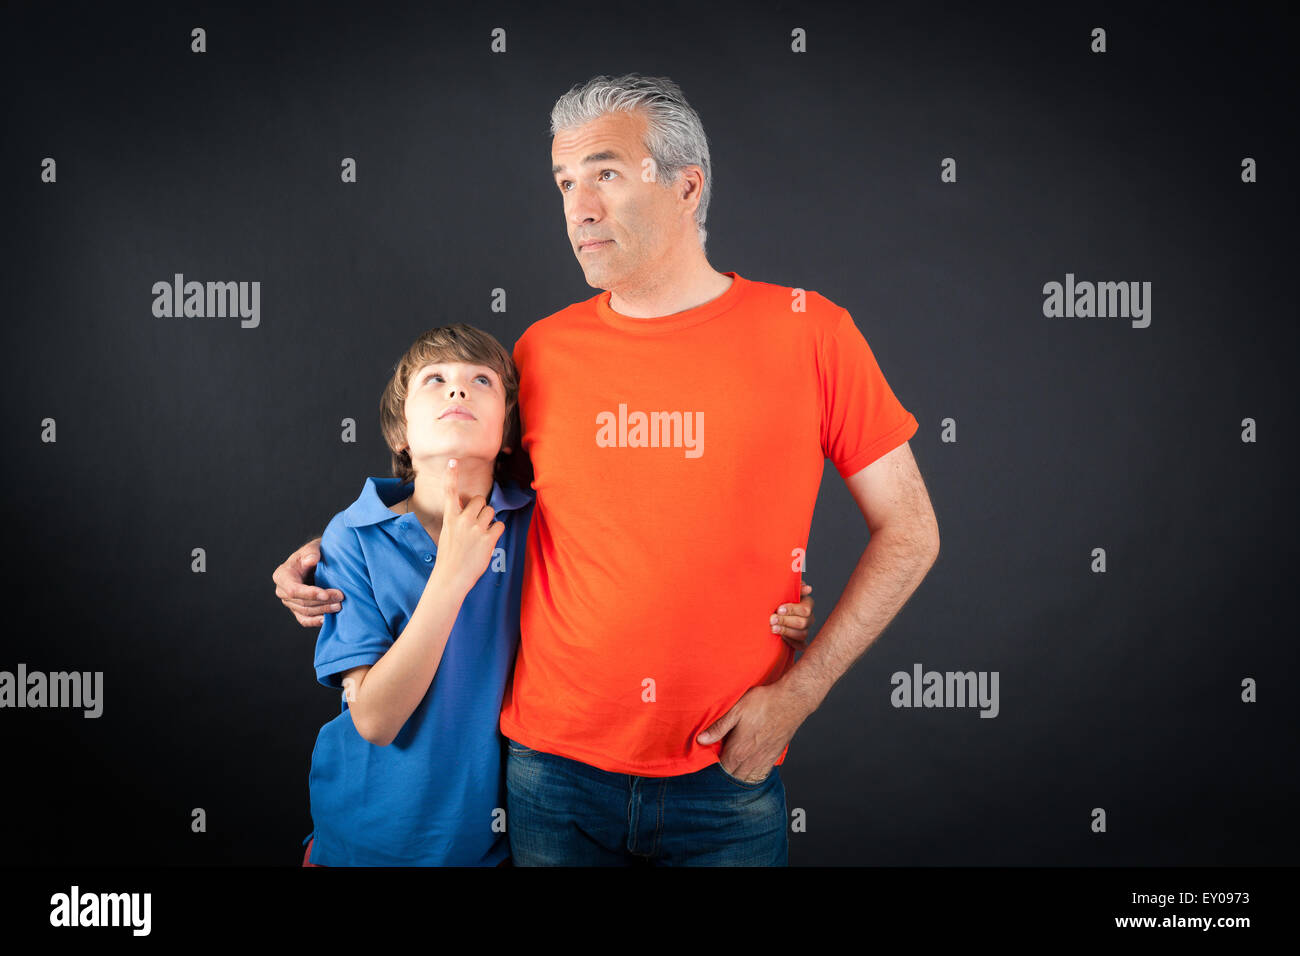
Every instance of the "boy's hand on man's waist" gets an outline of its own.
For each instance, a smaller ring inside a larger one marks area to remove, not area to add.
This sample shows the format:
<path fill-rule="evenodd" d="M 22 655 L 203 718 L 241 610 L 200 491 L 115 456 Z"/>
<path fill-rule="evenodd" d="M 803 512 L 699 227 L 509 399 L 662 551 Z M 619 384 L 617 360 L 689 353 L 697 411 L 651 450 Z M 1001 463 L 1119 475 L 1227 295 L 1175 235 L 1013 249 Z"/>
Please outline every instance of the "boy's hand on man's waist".
<path fill-rule="evenodd" d="M 302 546 L 274 571 L 272 578 L 276 586 L 275 593 L 303 627 L 319 627 L 323 624 L 324 614 L 339 611 L 344 594 L 336 589 L 323 589 L 312 586 L 315 566 L 319 560 L 321 539 L 317 538 Z"/>
<path fill-rule="evenodd" d="M 769 617 L 772 633 L 780 635 L 786 643 L 796 651 L 805 650 L 808 639 L 808 633 L 815 618 L 813 611 L 815 602 L 809 595 L 812 589 L 812 585 L 802 584 L 800 593 L 804 596 L 798 604 L 787 604 L 779 606 L 776 612 Z"/>

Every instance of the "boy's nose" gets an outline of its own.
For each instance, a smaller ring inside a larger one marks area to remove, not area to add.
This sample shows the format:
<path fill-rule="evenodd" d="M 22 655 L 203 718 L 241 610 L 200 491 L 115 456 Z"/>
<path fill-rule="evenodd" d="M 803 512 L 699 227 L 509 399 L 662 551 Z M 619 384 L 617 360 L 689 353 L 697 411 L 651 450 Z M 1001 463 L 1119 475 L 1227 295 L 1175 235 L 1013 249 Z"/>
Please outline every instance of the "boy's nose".
<path fill-rule="evenodd" d="M 466 392 L 462 389 L 455 389 L 453 388 L 450 393 L 451 397 L 455 397 L 458 393 L 461 398 L 465 397 Z"/>

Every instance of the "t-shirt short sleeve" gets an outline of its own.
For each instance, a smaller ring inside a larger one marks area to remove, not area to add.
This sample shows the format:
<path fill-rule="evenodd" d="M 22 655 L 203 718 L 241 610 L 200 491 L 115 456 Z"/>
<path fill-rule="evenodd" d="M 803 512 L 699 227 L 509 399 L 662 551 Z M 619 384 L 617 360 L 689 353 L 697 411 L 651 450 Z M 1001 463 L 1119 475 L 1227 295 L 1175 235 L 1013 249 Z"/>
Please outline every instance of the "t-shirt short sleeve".
<path fill-rule="evenodd" d="M 342 591 L 345 597 L 338 612 L 325 614 L 316 645 L 314 664 L 318 681 L 328 687 L 341 688 L 343 672 L 357 666 L 372 665 L 380 659 L 395 640 L 378 605 L 356 531 L 335 520 L 330 523 L 322 537 L 321 556 L 315 571 L 315 586 L 322 588 L 333 588 Z"/>
<path fill-rule="evenodd" d="M 848 478 L 912 437 L 918 427 L 916 419 L 898 400 L 886 380 L 867 342 L 846 309 L 840 309 L 839 318 L 823 340 L 819 354 L 821 397 L 821 442 L 825 457 L 831 460 L 843 478 Z"/>

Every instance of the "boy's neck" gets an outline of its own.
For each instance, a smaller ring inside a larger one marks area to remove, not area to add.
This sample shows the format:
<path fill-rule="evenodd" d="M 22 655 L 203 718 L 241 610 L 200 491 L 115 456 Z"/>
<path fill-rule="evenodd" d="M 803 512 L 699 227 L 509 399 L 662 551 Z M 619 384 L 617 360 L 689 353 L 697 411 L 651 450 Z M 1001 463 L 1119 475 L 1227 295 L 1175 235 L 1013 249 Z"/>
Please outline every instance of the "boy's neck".
<path fill-rule="evenodd" d="M 421 468 L 414 481 L 414 493 L 405 501 L 405 509 L 415 514 L 436 542 L 441 528 L 444 508 L 444 487 L 448 458 L 434 459 L 431 466 Z M 478 494 L 489 500 L 493 486 L 494 462 L 461 457 L 456 459 L 457 487 L 461 507 Z"/>

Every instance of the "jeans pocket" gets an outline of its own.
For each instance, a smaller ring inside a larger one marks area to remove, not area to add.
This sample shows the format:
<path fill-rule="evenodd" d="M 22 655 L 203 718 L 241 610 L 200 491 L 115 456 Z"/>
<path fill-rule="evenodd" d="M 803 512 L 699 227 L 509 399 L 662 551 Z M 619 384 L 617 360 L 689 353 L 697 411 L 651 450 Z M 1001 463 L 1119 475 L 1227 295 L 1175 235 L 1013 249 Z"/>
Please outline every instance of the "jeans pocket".
<path fill-rule="evenodd" d="M 529 757 L 537 755 L 539 751 L 523 746 L 510 738 L 506 738 L 509 753 L 513 756 L 522 757 Z"/>
<path fill-rule="evenodd" d="M 756 789 L 769 782 L 774 770 L 769 770 L 768 774 L 760 780 L 755 782 L 749 782 L 741 780 L 725 770 L 720 760 L 714 764 L 714 765 L 722 776 L 731 783 L 739 787 L 750 790 Z"/>

